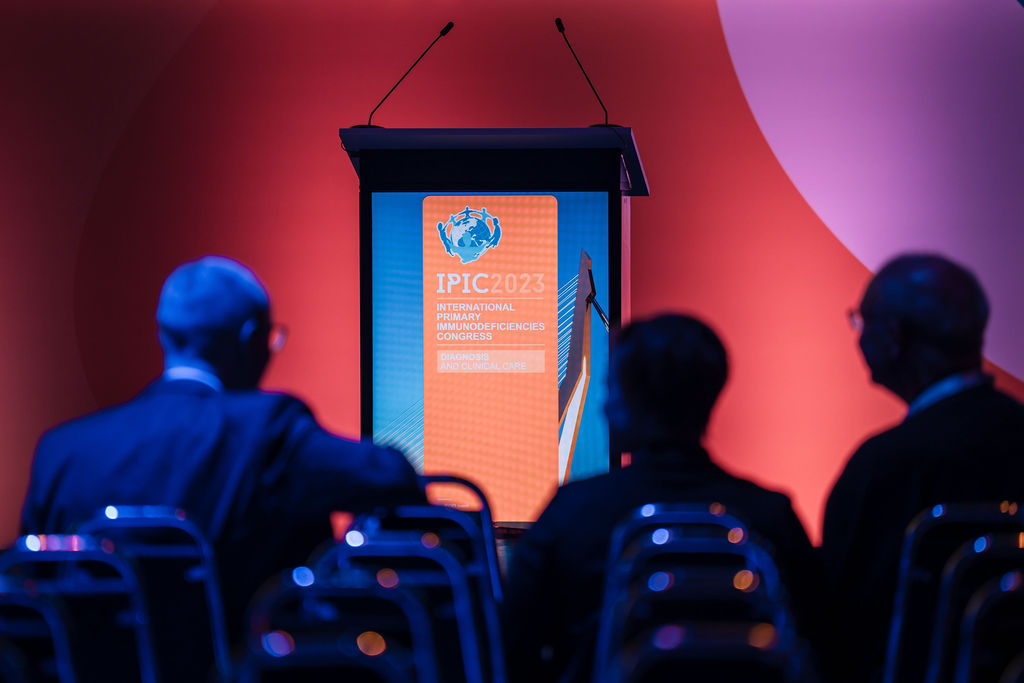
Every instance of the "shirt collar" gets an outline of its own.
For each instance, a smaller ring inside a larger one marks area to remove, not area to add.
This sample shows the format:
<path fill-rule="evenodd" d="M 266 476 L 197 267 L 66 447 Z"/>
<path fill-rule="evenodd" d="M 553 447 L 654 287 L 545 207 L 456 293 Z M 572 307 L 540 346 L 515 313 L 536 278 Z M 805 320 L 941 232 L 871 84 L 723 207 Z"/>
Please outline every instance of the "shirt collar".
<path fill-rule="evenodd" d="M 946 398 L 983 383 L 987 380 L 987 376 L 979 371 L 971 371 L 951 375 L 931 385 L 918 395 L 908 406 L 907 419 L 940 401 Z"/>
<path fill-rule="evenodd" d="M 184 380 L 197 381 L 210 387 L 215 391 L 220 392 L 224 390 L 224 386 L 221 380 L 214 374 L 206 370 L 190 366 L 178 365 L 167 368 L 163 374 L 164 381 L 179 381 Z"/>

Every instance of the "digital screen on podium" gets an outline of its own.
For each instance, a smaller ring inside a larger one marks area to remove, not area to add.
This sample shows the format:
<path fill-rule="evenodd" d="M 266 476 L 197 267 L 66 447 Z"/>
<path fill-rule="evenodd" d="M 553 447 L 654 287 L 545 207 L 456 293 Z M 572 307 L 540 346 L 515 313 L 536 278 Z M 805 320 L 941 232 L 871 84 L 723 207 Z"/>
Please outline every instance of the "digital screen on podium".
<path fill-rule="evenodd" d="M 609 439 L 603 409 L 610 337 L 602 317 L 609 300 L 609 194 L 605 192 L 471 193 L 373 192 L 372 203 L 371 287 L 372 307 L 372 435 L 375 442 L 400 448 L 420 472 L 454 474 L 476 481 L 488 495 L 495 521 L 535 521 L 557 485 L 609 470 Z"/>

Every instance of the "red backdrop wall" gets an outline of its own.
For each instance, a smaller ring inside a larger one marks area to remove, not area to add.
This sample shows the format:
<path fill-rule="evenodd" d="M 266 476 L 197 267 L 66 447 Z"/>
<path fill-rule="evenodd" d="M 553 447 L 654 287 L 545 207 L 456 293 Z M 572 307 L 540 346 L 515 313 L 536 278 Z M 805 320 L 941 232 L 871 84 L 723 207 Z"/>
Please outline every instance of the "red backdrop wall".
<path fill-rule="evenodd" d="M 182 0 L 155 2 L 40 0 L 5 4 L 0 21 L 0 141 L 0 290 L 6 343 L 0 362 L 4 391 L 0 411 L 0 545 L 14 537 L 35 441 L 44 429 L 73 416 L 129 398 L 161 370 L 152 314 L 161 281 L 177 262 L 206 253 L 224 253 L 252 265 L 274 296 L 275 316 L 292 329 L 288 349 L 273 364 L 265 385 L 303 396 L 328 427 L 351 435 L 358 427 L 357 178 L 338 142 L 337 128 L 358 123 L 447 20 L 457 25 L 380 110 L 374 122 L 390 127 L 576 126 L 600 121 L 600 112 L 553 25 L 554 10 L 544 0 L 344 3 L 320 1 Z M 632 307 L 635 317 L 669 308 L 694 312 L 716 326 L 731 351 L 732 376 L 711 427 L 709 446 L 726 467 L 790 494 L 813 537 L 817 537 L 824 497 L 848 454 L 865 435 L 901 418 L 900 404 L 869 384 L 843 313 L 856 302 L 869 273 L 826 228 L 792 185 L 759 131 L 733 70 L 714 1 L 614 3 L 566 0 L 557 9 L 616 123 L 634 127 L 653 193 L 632 203 Z M 1020 385 L 1004 373 L 1000 381 L 1020 392 Z"/>

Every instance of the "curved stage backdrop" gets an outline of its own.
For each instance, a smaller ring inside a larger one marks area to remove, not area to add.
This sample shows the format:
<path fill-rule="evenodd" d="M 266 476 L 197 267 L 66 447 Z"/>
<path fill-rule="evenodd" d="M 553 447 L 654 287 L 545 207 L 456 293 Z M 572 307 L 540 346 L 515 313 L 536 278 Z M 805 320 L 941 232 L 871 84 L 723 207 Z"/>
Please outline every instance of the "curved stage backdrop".
<path fill-rule="evenodd" d="M 308 0 L 163 0 L 159 2 L 40 0 L 5 4 L 0 11 L 0 137 L 0 255 L 6 349 L 0 359 L 5 396 L 0 414 L 0 543 L 13 539 L 35 440 L 43 429 L 72 416 L 128 398 L 160 371 L 152 314 L 160 282 L 178 261 L 214 251 L 252 264 L 271 288 L 277 318 L 291 327 L 289 346 L 273 365 L 265 384 L 302 395 L 328 427 L 352 434 L 358 426 L 357 179 L 337 140 L 337 128 L 365 121 L 370 109 L 449 18 L 457 25 L 379 111 L 374 122 L 390 127 L 545 127 L 587 125 L 602 120 L 599 109 L 554 27 L 554 12 L 544 0 L 344 3 Z M 824 498 L 847 456 L 863 437 L 901 418 L 901 405 L 870 384 L 845 319 L 873 269 L 898 249 L 942 250 L 977 269 L 995 304 L 988 347 L 1000 383 L 1022 396 L 1024 314 L 1016 296 L 1023 290 L 1024 142 L 1024 7 L 1016 0 L 936 0 L 816 2 L 812 0 L 649 0 L 631 3 L 566 0 L 556 9 L 616 122 L 635 128 L 653 196 L 632 202 L 632 314 L 678 309 L 702 315 L 720 331 L 731 352 L 732 376 L 711 426 L 708 445 L 730 469 L 791 494 L 813 537 L 817 537 Z"/>

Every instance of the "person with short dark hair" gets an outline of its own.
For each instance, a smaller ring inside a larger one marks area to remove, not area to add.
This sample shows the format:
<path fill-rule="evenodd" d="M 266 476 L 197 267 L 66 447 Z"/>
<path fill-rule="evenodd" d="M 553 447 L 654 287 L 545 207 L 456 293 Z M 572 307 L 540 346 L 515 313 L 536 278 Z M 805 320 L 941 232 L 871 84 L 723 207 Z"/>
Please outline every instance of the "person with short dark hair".
<path fill-rule="evenodd" d="M 817 597 L 812 586 L 817 579 L 816 560 L 805 532 L 787 497 L 731 475 L 716 465 L 701 444 L 713 407 L 729 373 L 726 351 L 715 333 L 701 321 L 686 315 L 668 314 L 629 325 L 616 336 L 610 358 L 606 412 L 613 443 L 632 454 L 632 465 L 595 477 L 570 483 L 559 489 L 536 523 L 513 549 L 503 614 L 509 674 L 512 681 L 590 681 L 611 531 L 631 512 L 648 503 L 667 502 L 719 503 L 749 523 L 751 530 L 773 545 L 780 569 L 804 625 Z"/>
<path fill-rule="evenodd" d="M 285 331 L 272 323 L 268 293 L 253 273 L 242 264 L 224 257 L 209 256 L 181 265 L 165 280 L 156 314 L 165 361 L 163 376 L 130 402 L 66 423 L 44 434 L 37 447 L 21 522 L 22 533 L 67 533 L 108 505 L 161 505 L 184 509 L 206 534 L 214 546 L 231 637 L 238 638 L 245 604 L 263 581 L 279 570 L 302 563 L 317 544 L 330 538 L 329 514 L 334 510 L 352 510 L 380 504 L 424 501 L 422 487 L 409 462 L 398 452 L 336 437 L 322 430 L 304 403 L 288 395 L 258 391 L 257 386 L 273 352 L 280 349 Z"/>
<path fill-rule="evenodd" d="M 831 592 L 830 612 L 835 619 L 830 633 L 838 675 L 859 683 L 879 677 L 883 665 L 905 528 L 920 511 L 942 502 L 1019 500 L 1024 492 L 1024 405 L 994 388 L 992 378 L 982 372 L 982 345 L 990 308 L 984 291 L 972 272 L 942 256 L 931 254 L 905 254 L 890 261 L 872 278 L 851 320 L 860 332 L 859 345 L 873 382 L 891 391 L 909 405 L 906 418 L 898 425 L 867 440 L 854 452 L 831 492 L 826 508 L 822 550 Z"/>

